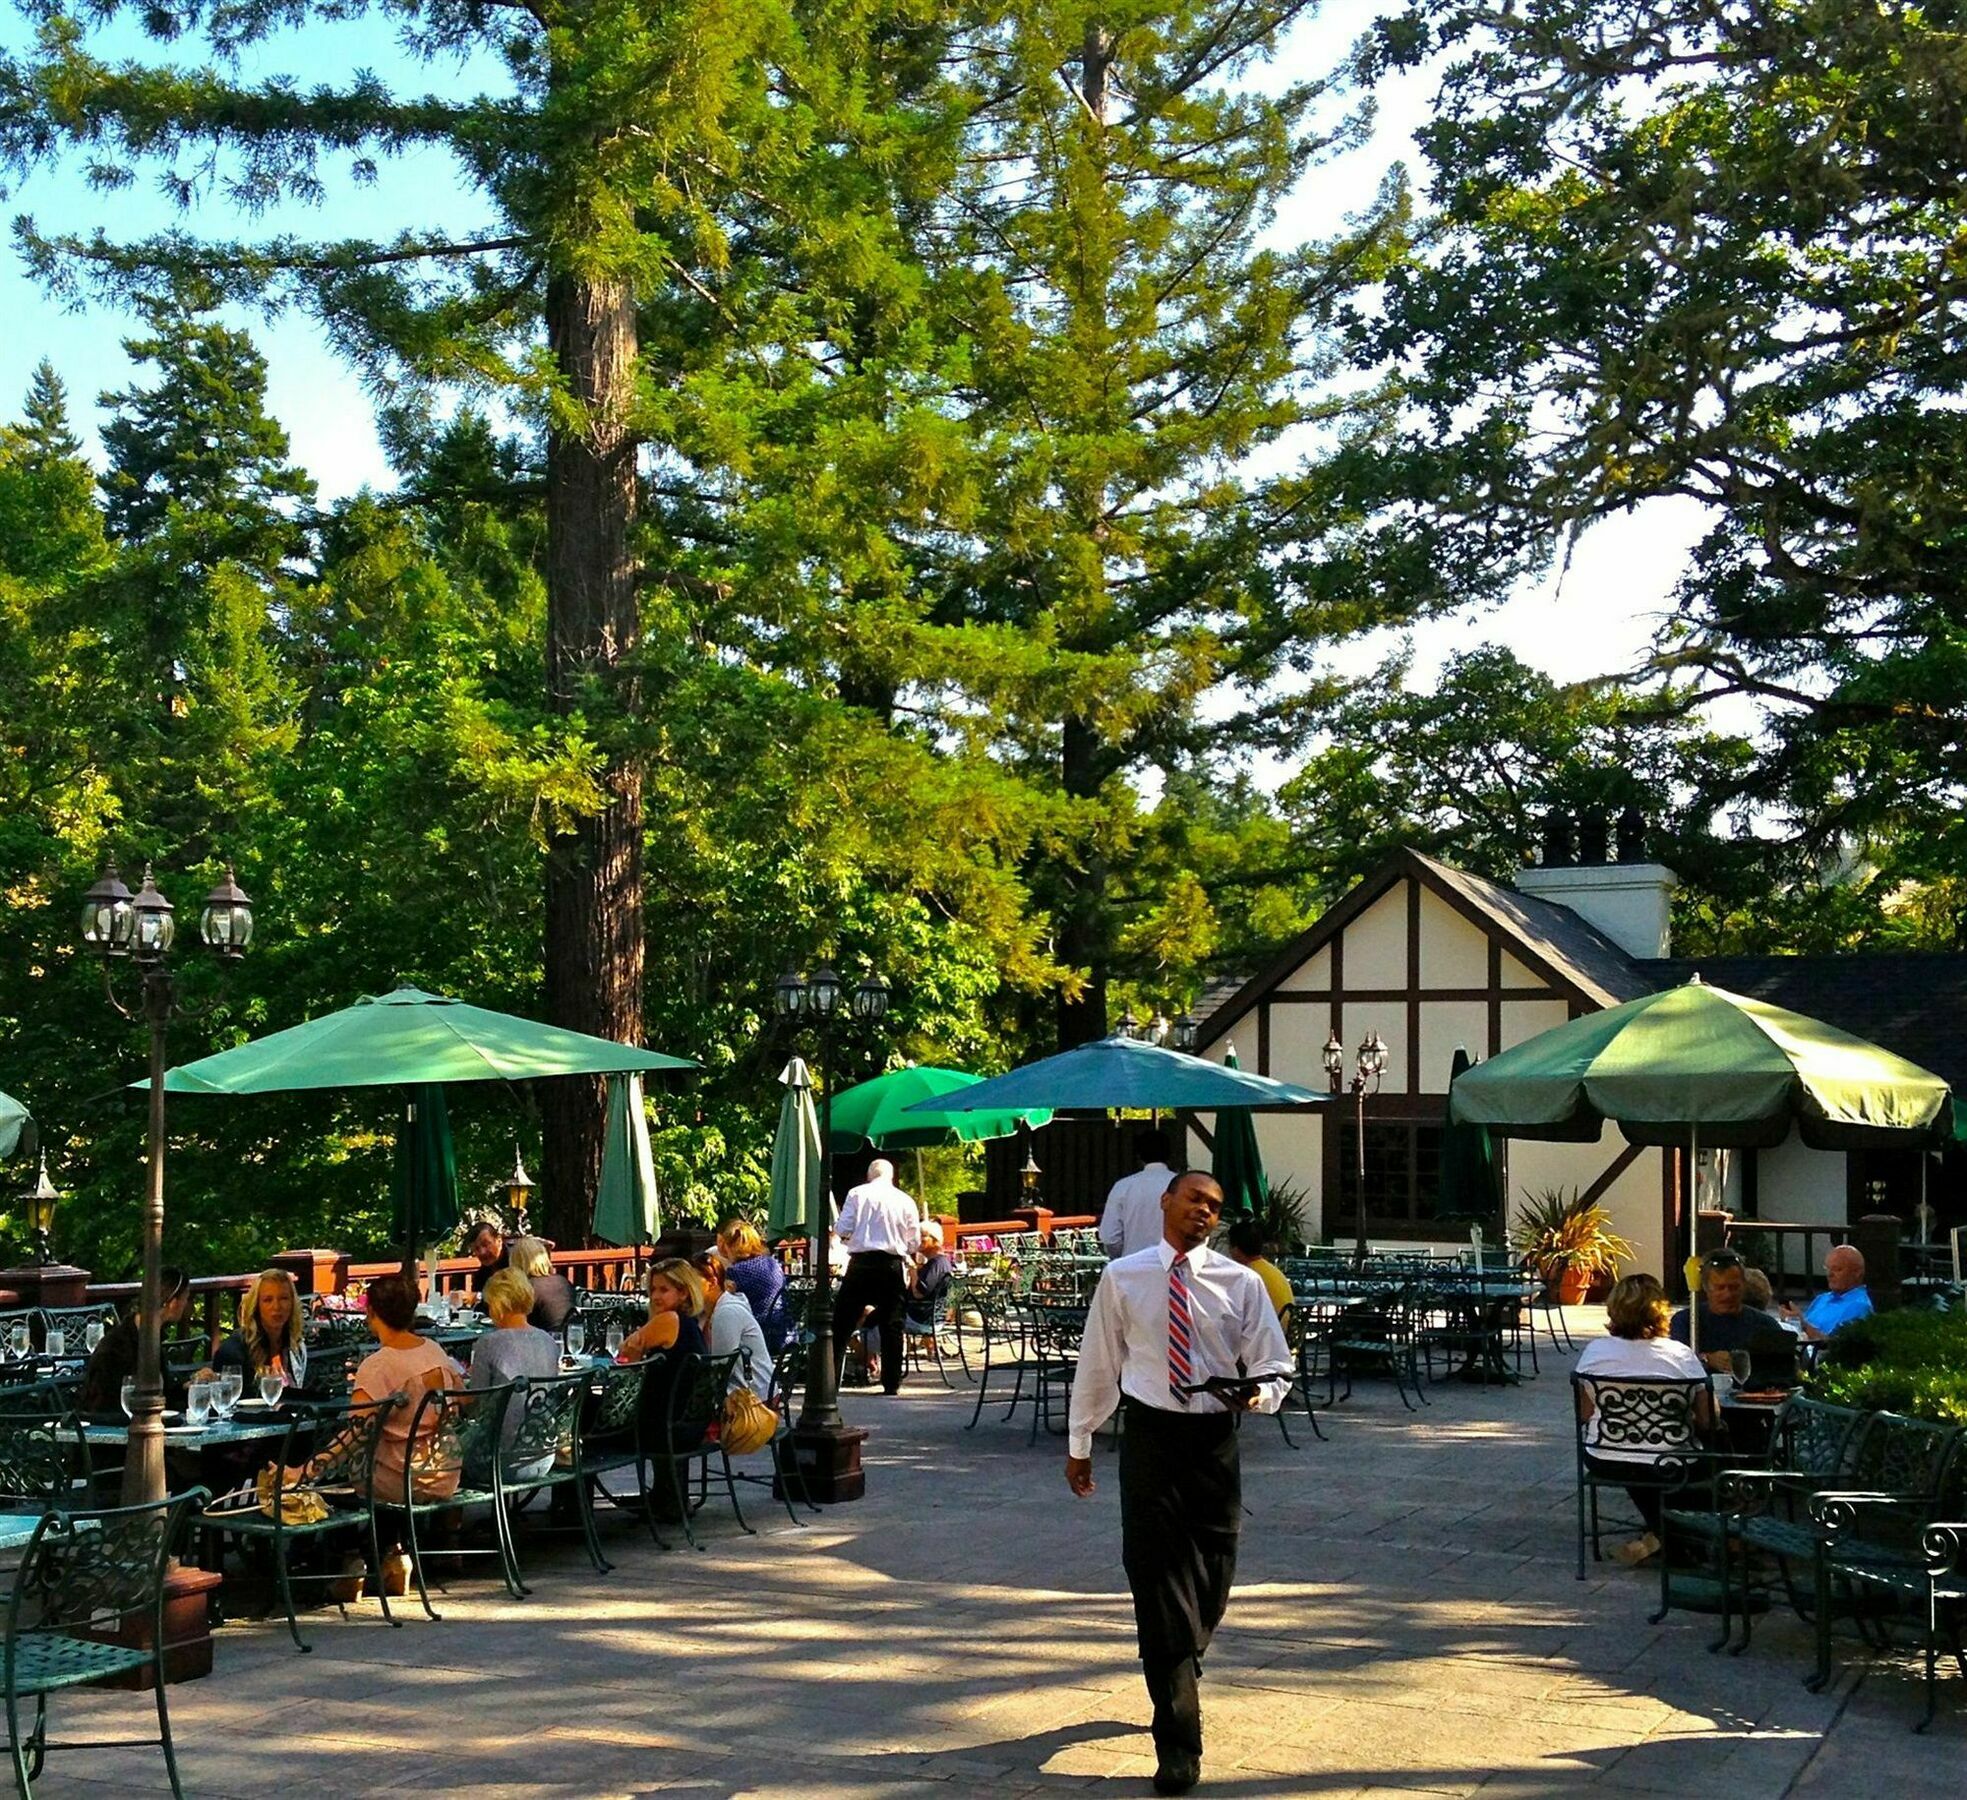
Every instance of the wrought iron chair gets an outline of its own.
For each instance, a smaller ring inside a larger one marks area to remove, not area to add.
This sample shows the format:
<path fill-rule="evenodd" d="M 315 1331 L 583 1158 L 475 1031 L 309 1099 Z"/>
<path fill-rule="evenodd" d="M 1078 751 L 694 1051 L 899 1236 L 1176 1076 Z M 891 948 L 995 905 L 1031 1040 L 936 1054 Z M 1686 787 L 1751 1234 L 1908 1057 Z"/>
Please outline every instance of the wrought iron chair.
<path fill-rule="evenodd" d="M 694 1465 L 700 1480 L 699 1507 L 707 1501 L 711 1459 L 717 1458 L 737 1522 L 747 1534 L 756 1534 L 743 1516 L 728 1455 L 719 1440 L 724 1401 L 739 1357 L 734 1353 L 721 1357 L 689 1356 L 678 1358 L 668 1385 L 664 1418 L 656 1430 L 647 1405 L 642 1410 L 645 1426 L 641 1451 L 652 1466 L 665 1469 L 680 1521 L 692 1548 L 703 1549 L 695 1534 L 689 1494 L 689 1472 Z M 653 1508 L 645 1510 L 652 1538 L 662 1550 L 671 1547 L 661 1535 Z"/>
<path fill-rule="evenodd" d="M 72 1413 L 62 1411 L 39 1417 L 28 1414 L 0 1414 L 0 1505 L 28 1512 L 88 1505 L 93 1474 L 88 1444 Z"/>
<path fill-rule="evenodd" d="M 355 1371 L 376 1346 L 366 1330 L 362 1342 L 327 1343 L 309 1350 L 300 1393 L 310 1401 L 346 1400 L 353 1391 Z"/>
<path fill-rule="evenodd" d="M 1035 1383 L 1039 1372 L 1039 1358 L 1033 1336 L 1033 1324 L 1030 1308 L 1012 1285 L 992 1281 L 969 1287 L 966 1298 L 978 1317 L 982 1336 L 982 1364 L 978 1377 L 978 1393 L 972 1417 L 966 1429 L 974 1429 L 988 1400 L 993 1376 L 1013 1379 L 1013 1391 L 1006 1404 L 1005 1419 L 1012 1418 L 1024 1398 L 1027 1377 Z"/>
<path fill-rule="evenodd" d="M 580 1528 L 595 1571 L 605 1574 L 612 1566 L 601 1553 L 579 1455 L 581 1416 L 593 1383 L 590 1373 L 579 1371 L 558 1376 L 515 1381 L 506 1403 L 493 1466 L 494 1524 L 504 1548 L 508 1585 L 516 1599 L 532 1591 L 520 1578 L 515 1514 L 536 1493 L 569 1486 L 575 1489 Z M 467 1470 L 467 1480 L 478 1472 Z"/>
<path fill-rule="evenodd" d="M 1589 1540 L 1593 1560 L 1602 1560 L 1601 1539 L 1604 1528 L 1597 1505 L 1600 1490 L 1643 1486 L 1660 1490 L 1664 1504 L 1685 1506 L 1689 1497 L 1712 1500 L 1714 1478 L 1725 1464 L 1722 1456 L 1703 1447 L 1698 1419 L 1699 1397 L 1712 1391 L 1706 1378 L 1656 1378 L 1599 1376 L 1573 1373 L 1577 1517 L 1577 1579 L 1585 1579 L 1585 1548 Z M 1634 1459 L 1615 1474 L 1589 1465 L 1588 1456 L 1595 1454 L 1604 1462 L 1616 1462 L 1620 1452 Z"/>
<path fill-rule="evenodd" d="M 0 1659 L 15 1780 L 20 1800 L 27 1800 L 51 1750 L 161 1747 L 173 1795 L 183 1797 L 171 1731 L 165 1675 L 164 1586 L 166 1569 L 189 1515 L 210 1497 L 204 1489 L 195 1489 L 150 1505 L 88 1512 L 51 1512 L 44 1517 L 22 1555 L 7 1610 L 4 1647 Z M 47 1734 L 48 1695 L 133 1671 L 148 1671 L 159 1727 L 156 1737 L 54 1741 Z M 34 1700 L 33 1727 L 22 1732 L 23 1701 Z"/>
<path fill-rule="evenodd" d="M 1429 1404 L 1422 1386 L 1417 1349 L 1417 1332 L 1422 1303 L 1411 1284 L 1395 1281 L 1344 1305 L 1330 1329 L 1328 1348 L 1334 1378 L 1344 1376 L 1345 1388 L 1340 1400 L 1351 1398 L 1354 1372 L 1381 1369 L 1392 1376 L 1404 1407 L 1416 1411 L 1414 1400 Z"/>
<path fill-rule="evenodd" d="M 931 1302 L 929 1320 L 925 1323 L 910 1318 L 905 1307 L 903 1315 L 904 1355 L 918 1368 L 922 1367 L 925 1355 L 931 1358 L 946 1389 L 953 1387 L 946 1370 L 942 1339 L 948 1324 L 950 1287 L 947 1283 Z"/>
<path fill-rule="evenodd" d="M 627 1503 L 608 1488 L 604 1477 L 627 1470 L 636 1477 L 636 1512 L 647 1523 L 648 1501 L 644 1475 L 646 1464 L 640 1450 L 640 1421 L 644 1386 L 654 1364 L 650 1361 L 612 1366 L 600 1370 L 583 1407 L 576 1450 L 579 1490 L 590 1533 L 594 1531 L 593 1504 L 597 1495 L 620 1507 Z"/>
<path fill-rule="evenodd" d="M 1030 1440 L 1035 1443 L 1041 1423 L 1049 1433 L 1054 1430 L 1052 1406 L 1054 1395 L 1062 1392 L 1068 1408 L 1071 1386 L 1076 1369 L 1088 1313 L 1088 1303 L 1079 1300 L 1042 1298 L 1029 1302 L 1034 1370 L 1033 1411 Z"/>
<path fill-rule="evenodd" d="M 296 1542 L 316 1542 L 335 1534 L 360 1529 L 366 1537 L 365 1574 L 375 1576 L 386 1622 L 401 1627 L 391 1612 L 382 1569 L 373 1487 L 377 1447 L 387 1419 L 407 1401 L 399 1394 L 361 1405 L 326 1404 L 298 1414 L 290 1421 L 273 1468 L 268 1511 L 255 1488 L 224 1496 L 208 1504 L 199 1516 L 200 1526 L 223 1537 L 261 1541 L 269 1546 L 282 1605 L 297 1650 L 307 1654 L 312 1649 L 299 1632 L 293 1591 L 295 1583 L 339 1583 L 349 1578 L 343 1572 L 294 1574 L 290 1554 Z M 311 1471 L 298 1481 L 289 1481 L 289 1471 L 312 1462 Z M 336 1600 L 345 1619 L 346 1602 Z"/>
<path fill-rule="evenodd" d="M 478 1503 L 499 1509 L 494 1465 L 502 1418 L 515 1389 L 505 1385 L 486 1389 L 430 1388 L 422 1394 L 413 1413 L 401 1485 L 391 1492 L 376 1492 L 376 1505 L 405 1514 L 411 1568 L 421 1604 L 430 1619 L 441 1620 L 429 1597 L 418 1521 Z M 447 1554 L 497 1556 L 508 1590 L 517 1598 L 524 1593 L 504 1535 L 495 1525 L 495 1544 L 488 1548 L 447 1546 Z"/>

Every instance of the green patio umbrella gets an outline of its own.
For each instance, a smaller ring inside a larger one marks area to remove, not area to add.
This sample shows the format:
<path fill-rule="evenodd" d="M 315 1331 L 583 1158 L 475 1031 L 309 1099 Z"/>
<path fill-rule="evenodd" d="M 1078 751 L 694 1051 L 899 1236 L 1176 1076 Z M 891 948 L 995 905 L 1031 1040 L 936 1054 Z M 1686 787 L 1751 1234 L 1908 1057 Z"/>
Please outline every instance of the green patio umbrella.
<path fill-rule="evenodd" d="M 30 1116 L 25 1106 L 5 1093 L 0 1093 L 0 1157 L 11 1155 L 17 1147 L 23 1131 L 29 1121 Z"/>
<path fill-rule="evenodd" d="M 1500 1184 L 1492 1138 L 1486 1125 L 1455 1122 L 1452 1113 L 1442 1138 L 1438 1209 L 1440 1215 L 1466 1217 L 1487 1224 L 1499 1216 L 1502 1204 Z M 1458 1045 L 1452 1060 L 1449 1087 L 1450 1095 L 1474 1064 L 1466 1048 Z"/>
<path fill-rule="evenodd" d="M 1218 1110 L 1213 1155 L 1213 1173 L 1224 1194 L 1222 1217 L 1227 1220 L 1268 1214 L 1269 1190 L 1251 1111 L 1245 1107 L 1223 1107 Z M 1225 1055 L 1224 1068 L 1241 1070 L 1233 1047 Z"/>
<path fill-rule="evenodd" d="M 1832 1150 L 1940 1139 L 1950 1124 L 1950 1091 L 1944 1079 L 1884 1049 L 1819 1021 L 1705 984 L 1696 975 L 1690 982 L 1557 1026 L 1467 1071 L 1450 1088 L 1450 1118 L 1519 1137 L 1594 1142 L 1609 1118 L 1634 1145 L 1688 1146 L 1692 1169 L 1702 1147 L 1773 1147 L 1787 1136 L 1792 1123 L 1807 1146 Z M 1689 1254 L 1694 1254 L 1697 1207 L 1689 1206 Z"/>
<path fill-rule="evenodd" d="M 990 1112 L 1045 1107 L 1055 1111 L 1164 1110 L 1216 1111 L 1222 1108 L 1291 1109 L 1324 1103 L 1328 1096 L 1259 1075 L 1221 1067 L 1202 1058 L 1116 1035 L 1040 1060 L 957 1093 L 915 1103 L 905 1111 Z"/>
<path fill-rule="evenodd" d="M 772 1156 L 767 1236 L 772 1239 L 801 1235 L 817 1245 L 824 1159 L 809 1073 L 803 1059 L 793 1056 L 779 1078 L 785 1088 Z"/>
<path fill-rule="evenodd" d="M 403 1246 L 406 1262 L 414 1261 L 417 1251 L 453 1234 L 460 1223 L 454 1145 L 443 1088 L 432 1083 L 412 1087 L 406 1101 L 403 1126 L 396 1137 L 392 1184 L 393 1240 Z"/>
<path fill-rule="evenodd" d="M 654 1240 L 660 1233 L 658 1198 L 640 1076 L 610 1075 L 607 1084 L 608 1111 L 600 1173 L 592 1221 L 592 1234 L 606 1243 L 634 1247 Z"/>
<path fill-rule="evenodd" d="M 475 1006 L 405 985 L 387 994 L 363 998 L 350 1007 L 167 1071 L 167 1092 L 239 1095 L 305 1090 L 463 1082 L 693 1069 L 693 1062 Z"/>
<path fill-rule="evenodd" d="M 867 1146 L 886 1149 L 919 1148 L 1013 1136 L 1021 1124 L 1036 1128 L 1050 1122 L 1051 1112 L 1043 1108 L 998 1112 L 936 1111 L 908 1112 L 918 1101 L 939 1098 L 977 1085 L 982 1078 L 960 1071 L 932 1066 L 914 1066 L 890 1072 L 842 1091 L 833 1098 L 831 1110 L 832 1150 L 848 1151 Z"/>

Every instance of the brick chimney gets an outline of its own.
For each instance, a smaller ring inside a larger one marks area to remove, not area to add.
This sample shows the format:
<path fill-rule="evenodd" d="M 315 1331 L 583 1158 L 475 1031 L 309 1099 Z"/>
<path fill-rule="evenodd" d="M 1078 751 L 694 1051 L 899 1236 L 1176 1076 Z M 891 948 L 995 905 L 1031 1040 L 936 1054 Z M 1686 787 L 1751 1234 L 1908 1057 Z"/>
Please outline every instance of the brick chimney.
<path fill-rule="evenodd" d="M 1608 823 L 1603 812 L 1575 821 L 1567 815 L 1553 814 L 1544 819 L 1544 861 L 1520 871 L 1516 886 L 1525 894 L 1570 908 L 1631 956 L 1638 959 L 1664 958 L 1670 954 L 1670 900 L 1679 878 L 1668 866 L 1645 858 L 1645 825 L 1637 811 L 1629 807 L 1617 817 L 1617 861 L 1613 861 Z M 1578 844 L 1581 860 L 1569 860 L 1573 843 Z"/>

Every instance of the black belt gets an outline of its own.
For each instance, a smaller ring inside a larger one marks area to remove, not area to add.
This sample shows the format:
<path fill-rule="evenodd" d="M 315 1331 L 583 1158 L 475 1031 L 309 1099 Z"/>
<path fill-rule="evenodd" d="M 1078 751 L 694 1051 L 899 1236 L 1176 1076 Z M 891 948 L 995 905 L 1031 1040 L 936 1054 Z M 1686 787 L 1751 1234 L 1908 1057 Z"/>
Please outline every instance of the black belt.
<path fill-rule="evenodd" d="M 900 1253 L 869 1250 L 850 1253 L 849 1262 L 865 1257 L 876 1257 L 898 1263 L 904 1259 Z"/>

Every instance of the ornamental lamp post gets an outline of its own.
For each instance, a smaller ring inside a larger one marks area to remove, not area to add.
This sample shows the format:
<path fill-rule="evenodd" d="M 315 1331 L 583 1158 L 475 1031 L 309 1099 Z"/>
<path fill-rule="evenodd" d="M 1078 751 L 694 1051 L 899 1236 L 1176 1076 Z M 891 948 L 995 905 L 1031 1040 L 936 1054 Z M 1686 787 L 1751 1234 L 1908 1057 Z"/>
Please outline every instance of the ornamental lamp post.
<path fill-rule="evenodd" d="M 126 1020 L 143 1020 L 148 1032 L 149 1093 L 147 1184 L 142 1226 L 138 1361 L 121 1493 L 125 1505 L 153 1503 L 165 1497 L 160 1295 L 164 1217 L 165 1077 L 168 1027 L 175 1016 L 196 1016 L 179 1001 L 171 960 L 176 930 L 175 912 L 146 865 L 139 891 L 132 897 L 111 858 L 84 896 L 79 933 L 83 948 L 101 962 L 105 996 L 113 1009 Z M 200 938 L 226 972 L 242 958 L 254 931 L 252 905 L 228 864 L 222 880 L 206 896 L 200 912 Z M 134 963 L 139 997 L 128 1005 L 116 993 L 117 967 Z"/>
<path fill-rule="evenodd" d="M 45 1149 L 40 1153 L 38 1177 L 34 1185 L 23 1194 L 22 1202 L 30 1224 L 36 1267 L 46 1269 L 51 1261 L 51 1235 L 55 1210 L 60 1198 L 48 1175 Z"/>
<path fill-rule="evenodd" d="M 504 1216 L 511 1224 L 514 1236 L 530 1236 L 529 1198 L 536 1185 L 524 1168 L 519 1146 L 515 1141 L 513 1170 L 492 1190 L 503 1198 Z"/>
<path fill-rule="evenodd" d="M 1356 1187 L 1355 1192 L 1355 1260 L 1362 1265 L 1368 1255 L 1365 1186 L 1365 1098 L 1369 1088 L 1377 1094 L 1388 1060 L 1388 1048 L 1376 1031 L 1369 1031 L 1355 1053 L 1355 1069 L 1349 1085 L 1355 1102 Z M 1323 1061 L 1332 1094 L 1339 1094 L 1345 1085 L 1345 1049 L 1335 1027 L 1323 1049 Z"/>
<path fill-rule="evenodd" d="M 1193 1054 L 1197 1047 L 1200 1023 L 1190 1011 L 1186 1009 L 1173 1021 L 1172 1032 L 1173 1047 L 1182 1053 Z"/>
<path fill-rule="evenodd" d="M 808 1243 L 814 1283 L 806 1390 L 793 1436 L 795 1452 L 807 1473 L 807 1485 L 815 1499 L 841 1501 L 861 1498 L 865 1487 L 858 1449 L 866 1431 L 847 1427 L 839 1412 L 832 1323 L 833 1285 L 829 1246 L 832 1188 L 831 1100 L 836 1083 L 833 1050 L 838 1025 L 846 1018 L 867 1025 L 878 1024 L 886 1015 L 891 989 L 871 971 L 848 994 L 834 965 L 825 961 L 808 977 L 790 964 L 774 985 L 774 1007 L 778 1016 L 796 1026 L 802 1020 L 812 1021 L 819 1041 L 821 1168 L 819 1217 L 808 1219 Z"/>

